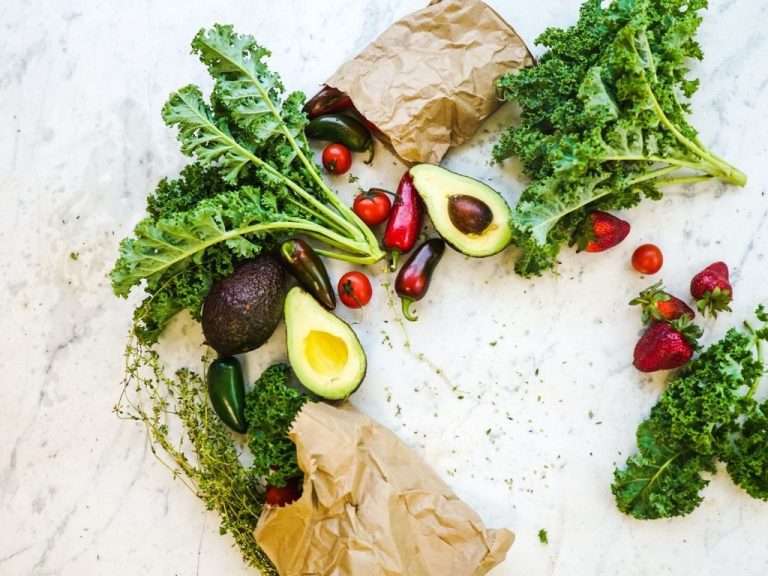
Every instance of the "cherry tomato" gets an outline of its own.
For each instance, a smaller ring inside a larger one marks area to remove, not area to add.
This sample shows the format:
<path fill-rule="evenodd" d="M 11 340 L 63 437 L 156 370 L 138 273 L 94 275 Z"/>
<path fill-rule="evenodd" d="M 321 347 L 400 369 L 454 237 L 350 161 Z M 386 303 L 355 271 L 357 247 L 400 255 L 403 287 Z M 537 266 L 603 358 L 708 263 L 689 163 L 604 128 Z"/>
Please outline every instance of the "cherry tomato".
<path fill-rule="evenodd" d="M 344 144 L 329 144 L 323 151 L 322 156 L 322 162 L 324 167 L 329 173 L 338 175 L 346 173 L 351 166 L 352 158 L 349 150 Z"/>
<path fill-rule="evenodd" d="M 372 295 L 372 287 L 370 282 L 366 275 L 357 271 L 352 271 L 343 275 L 339 281 L 338 288 L 339 298 L 347 307 L 355 309 L 363 307 L 370 302 Z"/>
<path fill-rule="evenodd" d="M 391 201 L 388 195 L 384 190 L 373 188 L 365 192 L 363 192 L 356 197 L 353 204 L 353 210 L 361 220 L 369 226 L 375 226 L 387 220 L 391 210 Z"/>
<path fill-rule="evenodd" d="M 269 506 L 280 507 L 290 504 L 301 497 L 301 487 L 299 479 L 290 479 L 284 487 L 278 487 L 270 485 L 266 486 L 265 501 Z"/>
<path fill-rule="evenodd" d="M 656 245 L 650 244 L 645 244 L 638 247 L 634 252 L 632 256 L 632 265 L 637 271 L 643 274 L 649 275 L 657 273 L 663 267 L 663 255 L 661 251 Z"/>

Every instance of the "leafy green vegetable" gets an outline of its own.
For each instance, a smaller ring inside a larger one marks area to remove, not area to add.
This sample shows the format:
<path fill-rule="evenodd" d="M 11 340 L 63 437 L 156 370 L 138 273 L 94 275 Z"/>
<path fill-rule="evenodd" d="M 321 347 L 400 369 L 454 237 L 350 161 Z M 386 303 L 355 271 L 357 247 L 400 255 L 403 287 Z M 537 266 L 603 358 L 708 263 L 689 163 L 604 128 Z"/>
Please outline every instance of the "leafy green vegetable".
<path fill-rule="evenodd" d="M 753 399 L 765 370 L 761 350 L 761 342 L 768 340 L 768 326 L 755 331 L 747 324 L 744 330 L 731 329 L 722 340 L 711 346 L 673 378 L 646 420 L 639 427 L 637 433 L 638 453 L 629 458 L 625 467 L 616 471 L 612 488 L 619 509 L 639 519 L 652 519 L 684 515 L 694 510 L 701 501 L 700 492 L 709 482 L 701 473 L 715 473 L 715 462 L 719 459 L 725 462 L 734 481 L 754 497 L 768 500 L 768 419 L 766 415 L 767 402 L 761 405 Z M 757 312 L 758 319 L 765 323 L 768 317 L 762 307 Z"/>
<path fill-rule="evenodd" d="M 707 0 L 614 0 L 605 8 L 601 0 L 588 0 L 583 4 L 578 23 L 569 29 L 548 29 L 536 41 L 548 49 L 537 66 L 501 77 L 497 84 L 504 99 L 517 102 L 522 107 L 522 125 L 508 129 L 494 148 L 494 158 L 499 162 L 513 155 L 519 157 L 532 182 L 523 193 L 513 214 L 517 244 L 522 250 L 515 269 L 524 276 L 537 275 L 554 266 L 562 244 L 577 242 L 578 228 L 588 212 L 594 209 L 620 209 L 636 205 L 644 197 L 659 199 L 661 186 L 715 179 L 742 186 L 746 183 L 746 176 L 704 148 L 687 118 L 690 98 L 697 89 L 698 81 L 686 79 L 688 60 L 703 57 L 695 37 Z"/>
<path fill-rule="evenodd" d="M 267 369 L 262 375 L 246 398 L 246 417 L 248 424 L 249 446 L 254 458 L 251 470 L 252 474 L 274 486 L 284 486 L 288 480 L 303 475 L 296 461 L 296 447 L 288 436 L 288 432 L 297 414 L 307 400 L 306 396 L 288 386 L 290 375 L 290 368 L 284 364 L 277 364 Z"/>
<path fill-rule="evenodd" d="M 157 352 L 135 343 L 128 345 L 126 356 L 126 376 L 123 393 L 114 411 L 122 418 L 137 421 L 147 427 L 153 454 L 202 500 L 208 509 L 217 512 L 221 519 L 220 532 L 231 534 L 245 561 L 266 576 L 277 576 L 277 572 L 254 539 L 253 533 L 262 509 L 264 498 L 264 489 L 260 479 L 239 462 L 239 452 L 231 434 L 220 421 L 209 404 L 206 385 L 202 377 L 188 370 L 180 370 L 173 376 L 166 375 Z"/>
<path fill-rule="evenodd" d="M 162 111 L 166 124 L 177 127 L 182 152 L 197 159 L 175 180 L 163 180 L 148 200 L 148 216 L 137 225 L 131 238 L 121 241 L 120 255 L 110 276 L 115 294 L 125 297 L 136 287 L 142 284 L 148 295 L 134 315 L 135 334 L 145 343 L 155 342 L 171 317 L 185 308 L 198 318 L 203 299 L 214 282 L 229 273 L 237 263 L 271 247 L 277 236 L 300 233 L 322 242 L 329 248 L 317 248 L 319 254 L 366 265 L 384 257 L 373 232 L 325 185 L 303 132 L 308 120 L 302 111 L 305 96 L 297 92 L 286 95 L 279 77 L 263 61 L 270 54 L 249 36 L 237 35 L 230 26 L 215 25 L 212 29 L 199 31 L 191 45 L 215 81 L 210 105 L 196 86 L 187 86 L 172 94 Z"/>
<path fill-rule="evenodd" d="M 549 542 L 548 538 L 548 534 L 546 530 L 542 528 L 538 532 L 538 537 L 539 541 L 543 544 L 548 544 Z"/>

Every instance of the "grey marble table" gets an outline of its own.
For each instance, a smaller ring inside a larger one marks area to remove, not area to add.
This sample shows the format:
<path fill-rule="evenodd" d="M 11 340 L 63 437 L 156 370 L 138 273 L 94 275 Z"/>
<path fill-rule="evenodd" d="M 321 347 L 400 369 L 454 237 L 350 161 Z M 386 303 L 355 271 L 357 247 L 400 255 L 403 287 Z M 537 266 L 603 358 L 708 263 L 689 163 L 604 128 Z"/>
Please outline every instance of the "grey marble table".
<path fill-rule="evenodd" d="M 159 109 L 170 91 L 191 81 L 210 87 L 205 71 L 189 53 L 188 42 L 199 27 L 220 21 L 254 34 L 275 53 L 272 61 L 290 87 L 310 91 L 398 17 L 422 5 L 418 0 L 235 2 L 172 1 L 6 0 L 0 6 L 0 284 L 3 294 L 0 405 L 0 575 L 249 575 L 230 539 L 218 536 L 216 519 L 151 456 L 142 428 L 119 422 L 110 411 L 119 393 L 123 349 L 133 303 L 113 298 L 106 278 L 120 240 L 141 216 L 145 196 L 161 176 L 175 173 L 184 163 L 172 134 L 160 121 Z M 470 261 L 455 253 L 447 255 L 417 324 L 403 326 L 385 284 L 392 278 L 378 269 L 373 304 L 363 313 L 341 312 L 354 323 L 369 354 L 370 375 L 353 402 L 394 430 L 428 460 L 489 525 L 510 527 L 519 536 L 506 561 L 493 575 L 713 575 L 756 576 L 768 573 L 768 504 L 749 499 L 720 471 L 705 491 L 704 504 L 688 518 L 641 523 L 617 513 L 609 488 L 613 467 L 634 448 L 634 430 L 662 389 L 663 377 L 641 377 L 631 366 L 631 351 L 639 330 L 637 313 L 625 304 L 646 282 L 627 267 L 632 248 L 645 240 L 662 245 L 668 260 L 662 275 L 671 289 L 685 293 L 690 274 L 708 262 L 723 258 L 732 265 L 737 297 L 733 313 L 706 324 L 708 342 L 748 315 L 758 301 L 768 298 L 766 172 L 768 142 L 766 0 L 713 0 L 700 34 L 707 58 L 693 67 L 703 84 L 693 107 L 702 140 L 748 173 L 751 182 L 742 191 L 713 184 L 671 190 L 664 200 L 627 211 L 634 230 L 626 243 L 602 256 L 566 254 L 559 275 L 529 282 L 513 275 L 511 251 L 486 261 Z M 450 153 L 446 165 L 486 180 L 513 201 L 523 186 L 513 165 L 492 167 L 487 159 L 499 125 L 510 121 L 514 111 L 503 108 L 470 144 Z M 579 4 L 572 0 L 542 0 L 527 3 L 498 0 L 492 4 L 530 41 L 547 26 L 573 23 Z M 195 323 L 181 317 L 172 327 L 167 350 L 181 360 L 195 360 L 201 336 Z M 357 162 L 352 169 L 362 185 L 393 188 L 403 167 L 383 153 L 372 170 Z M 282 328 L 266 348 L 248 356 L 250 374 L 285 354 Z M 335 183 L 347 199 L 355 192 L 344 176 Z M 549 546 L 537 541 L 539 528 L 549 531 Z"/>

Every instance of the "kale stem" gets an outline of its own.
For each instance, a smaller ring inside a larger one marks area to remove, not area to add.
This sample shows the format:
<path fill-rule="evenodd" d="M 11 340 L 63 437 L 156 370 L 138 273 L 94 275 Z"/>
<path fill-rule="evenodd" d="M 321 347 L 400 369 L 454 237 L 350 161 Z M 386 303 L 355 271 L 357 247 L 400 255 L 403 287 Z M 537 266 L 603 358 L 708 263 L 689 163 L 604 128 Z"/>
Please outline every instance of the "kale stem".
<path fill-rule="evenodd" d="M 679 170 L 679 166 L 668 166 L 670 167 L 662 168 L 657 170 L 651 171 L 629 180 L 628 185 L 633 185 L 650 180 L 661 177 L 676 171 Z"/>
<path fill-rule="evenodd" d="M 337 252 L 331 251 L 321 248 L 316 248 L 315 251 L 319 255 L 354 264 L 365 265 L 369 265 L 374 264 L 380 260 L 372 256 L 354 256 Z"/>
<path fill-rule="evenodd" d="M 705 170 L 701 163 L 694 162 L 676 158 L 667 158 L 655 156 L 631 155 L 618 155 L 616 156 L 607 156 L 599 158 L 602 161 L 629 161 L 650 162 L 663 163 L 680 167 L 686 167 L 699 170 Z"/>
<path fill-rule="evenodd" d="M 698 176 L 689 176 L 665 179 L 662 179 L 656 182 L 656 186 L 664 186 L 679 185 L 695 183 L 709 181 L 716 177 L 712 175 L 700 175 Z"/>
<path fill-rule="evenodd" d="M 740 186 L 744 186 L 747 182 L 747 178 L 745 174 L 736 168 L 717 156 L 699 146 L 686 137 L 669 119 L 666 115 L 656 97 L 650 85 L 646 85 L 647 92 L 651 100 L 656 113 L 662 123 L 675 137 L 678 141 L 706 163 L 712 166 L 717 174 L 725 181 L 732 184 Z"/>

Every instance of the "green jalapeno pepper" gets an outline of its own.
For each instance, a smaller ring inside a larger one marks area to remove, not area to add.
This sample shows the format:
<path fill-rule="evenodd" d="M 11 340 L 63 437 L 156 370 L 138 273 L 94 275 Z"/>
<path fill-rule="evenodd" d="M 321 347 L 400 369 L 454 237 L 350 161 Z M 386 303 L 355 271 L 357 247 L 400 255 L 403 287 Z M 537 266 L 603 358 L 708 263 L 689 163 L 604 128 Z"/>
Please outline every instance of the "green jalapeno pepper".
<path fill-rule="evenodd" d="M 218 358 L 209 366 L 207 377 L 208 391 L 210 400 L 215 412 L 228 427 L 237 432 L 244 434 L 247 430 L 247 422 L 245 416 L 245 385 L 241 365 L 235 357 Z"/>

